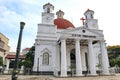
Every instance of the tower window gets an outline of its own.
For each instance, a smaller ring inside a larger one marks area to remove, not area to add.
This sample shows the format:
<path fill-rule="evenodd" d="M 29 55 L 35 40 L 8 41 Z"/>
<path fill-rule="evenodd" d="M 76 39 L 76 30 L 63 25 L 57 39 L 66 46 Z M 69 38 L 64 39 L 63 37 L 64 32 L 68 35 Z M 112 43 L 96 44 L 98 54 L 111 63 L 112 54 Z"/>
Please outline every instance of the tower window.
<path fill-rule="evenodd" d="M 43 62 L 42 60 L 43 65 L 49 65 L 49 55 L 46 51 L 43 55 Z"/>
<path fill-rule="evenodd" d="M 50 13 L 50 8 L 47 8 L 47 13 Z"/>
<path fill-rule="evenodd" d="M 91 13 L 91 17 L 93 20 L 93 15 Z"/>

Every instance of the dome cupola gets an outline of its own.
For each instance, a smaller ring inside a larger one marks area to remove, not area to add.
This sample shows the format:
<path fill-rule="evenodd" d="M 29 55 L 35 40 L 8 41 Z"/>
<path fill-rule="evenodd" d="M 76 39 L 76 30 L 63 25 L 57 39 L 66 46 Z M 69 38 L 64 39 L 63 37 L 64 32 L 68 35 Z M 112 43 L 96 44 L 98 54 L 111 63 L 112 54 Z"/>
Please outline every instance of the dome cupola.
<path fill-rule="evenodd" d="M 58 18 L 54 20 L 54 24 L 58 26 L 56 27 L 59 29 L 61 29 L 74 28 L 74 25 L 69 21 L 63 18 L 64 14 L 65 13 L 61 10 L 60 10 L 56 12 L 57 17 Z"/>
<path fill-rule="evenodd" d="M 63 18 L 64 14 L 64 12 L 60 10 L 56 12 L 57 18 Z"/>

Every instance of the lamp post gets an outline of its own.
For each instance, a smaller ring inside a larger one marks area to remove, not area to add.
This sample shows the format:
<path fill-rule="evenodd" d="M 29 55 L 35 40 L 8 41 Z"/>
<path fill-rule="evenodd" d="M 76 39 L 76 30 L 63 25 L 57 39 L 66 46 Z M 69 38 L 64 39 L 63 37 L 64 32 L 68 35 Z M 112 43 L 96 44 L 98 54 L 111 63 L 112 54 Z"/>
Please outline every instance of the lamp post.
<path fill-rule="evenodd" d="M 23 27 L 24 29 L 25 23 L 24 22 L 20 22 L 20 29 L 18 41 L 16 52 L 16 56 L 14 64 L 14 66 L 12 74 L 12 80 L 17 80 L 18 74 L 18 68 L 17 70 L 19 63 L 19 57 L 21 45 L 22 37 Z"/>

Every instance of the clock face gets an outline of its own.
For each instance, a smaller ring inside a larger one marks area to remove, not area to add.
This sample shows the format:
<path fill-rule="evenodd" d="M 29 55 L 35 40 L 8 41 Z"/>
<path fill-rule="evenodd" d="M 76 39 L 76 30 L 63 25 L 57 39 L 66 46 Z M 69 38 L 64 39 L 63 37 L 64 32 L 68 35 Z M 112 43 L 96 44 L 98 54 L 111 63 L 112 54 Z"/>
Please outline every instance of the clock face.
<path fill-rule="evenodd" d="M 48 20 L 50 20 L 50 17 L 45 18 Z"/>
<path fill-rule="evenodd" d="M 51 22 L 51 17 L 46 17 L 46 22 L 49 23 Z"/>

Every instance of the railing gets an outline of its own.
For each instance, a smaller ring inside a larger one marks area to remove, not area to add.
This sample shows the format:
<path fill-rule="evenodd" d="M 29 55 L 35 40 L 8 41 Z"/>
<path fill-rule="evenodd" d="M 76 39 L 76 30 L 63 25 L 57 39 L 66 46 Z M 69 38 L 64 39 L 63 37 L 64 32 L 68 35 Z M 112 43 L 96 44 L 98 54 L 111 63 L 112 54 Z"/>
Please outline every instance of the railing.
<path fill-rule="evenodd" d="M 120 73 L 120 67 L 110 67 L 109 70 L 111 74 Z"/>

